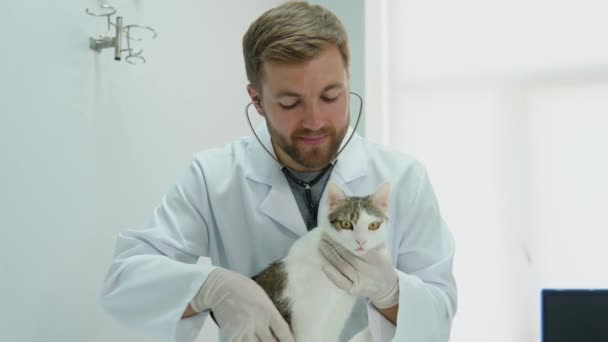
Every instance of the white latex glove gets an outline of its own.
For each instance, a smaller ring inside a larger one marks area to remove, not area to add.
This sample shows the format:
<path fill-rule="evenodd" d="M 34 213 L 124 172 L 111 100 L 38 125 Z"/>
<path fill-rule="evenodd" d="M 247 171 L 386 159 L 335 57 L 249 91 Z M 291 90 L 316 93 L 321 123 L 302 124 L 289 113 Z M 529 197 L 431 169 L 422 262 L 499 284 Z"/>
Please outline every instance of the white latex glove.
<path fill-rule="evenodd" d="M 259 285 L 249 278 L 236 272 L 221 268 L 217 269 L 211 272 L 201 288 L 190 304 L 195 311 L 199 312 L 211 309 L 223 335 L 227 337 L 229 341 L 258 341 L 265 342 L 270 341 L 295 342 L 294 338 L 288 325 L 265 292 Z"/>
<path fill-rule="evenodd" d="M 399 291 L 398 276 L 393 266 L 388 250 L 384 244 L 374 249 L 369 250 L 361 256 L 357 256 L 331 239 L 328 235 L 324 234 L 319 244 L 319 250 L 328 263 L 323 266 L 322 270 L 331 281 L 338 287 L 355 296 L 370 298 L 372 304 L 381 309 L 389 308 L 399 303 Z"/>

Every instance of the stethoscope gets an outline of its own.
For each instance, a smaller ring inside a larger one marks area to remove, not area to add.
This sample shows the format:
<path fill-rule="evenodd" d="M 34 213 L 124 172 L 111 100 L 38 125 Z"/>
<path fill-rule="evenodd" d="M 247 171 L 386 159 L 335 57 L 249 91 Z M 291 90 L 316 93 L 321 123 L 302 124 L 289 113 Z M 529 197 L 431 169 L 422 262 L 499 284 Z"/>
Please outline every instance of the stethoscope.
<path fill-rule="evenodd" d="M 256 133 L 249 116 L 249 108 L 257 102 L 251 102 L 246 105 L 245 110 L 245 115 L 250 128 L 253 134 L 265 151 L 278 163 L 286 177 L 303 188 L 304 187 L 308 211 L 314 222 L 315 227 L 317 224 L 317 219 L 316 214 L 318 209 L 315 204 L 312 195 L 312 187 L 320 181 L 326 174 L 332 170 L 337 162 L 338 157 L 348 144 L 353 137 L 359 124 L 361 117 L 363 105 L 363 99 L 358 93 L 350 91 L 349 93 L 356 96 L 359 100 L 359 113 L 354 127 L 349 137 L 330 163 L 322 169 L 320 173 L 311 180 L 307 182 L 300 179 L 296 176 L 282 163 L 279 160 L 264 144 Z"/>

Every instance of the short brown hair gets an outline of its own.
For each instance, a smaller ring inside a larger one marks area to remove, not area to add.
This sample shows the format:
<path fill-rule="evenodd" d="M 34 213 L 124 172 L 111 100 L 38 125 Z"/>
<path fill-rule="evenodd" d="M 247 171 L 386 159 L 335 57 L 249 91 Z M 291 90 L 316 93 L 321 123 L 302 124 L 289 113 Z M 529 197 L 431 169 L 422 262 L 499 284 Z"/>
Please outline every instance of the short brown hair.
<path fill-rule="evenodd" d="M 345 27 L 335 15 L 324 7 L 317 5 L 312 5 L 303 1 L 290 1 L 267 11 L 252 23 L 243 38 L 243 51 L 247 76 L 249 81 L 256 90 L 261 91 L 261 84 L 263 72 L 262 66 L 264 61 L 272 61 L 288 63 L 296 63 L 308 61 L 319 55 L 325 48 L 333 44 L 340 50 L 346 70 L 349 66 L 349 50 L 348 39 Z"/>

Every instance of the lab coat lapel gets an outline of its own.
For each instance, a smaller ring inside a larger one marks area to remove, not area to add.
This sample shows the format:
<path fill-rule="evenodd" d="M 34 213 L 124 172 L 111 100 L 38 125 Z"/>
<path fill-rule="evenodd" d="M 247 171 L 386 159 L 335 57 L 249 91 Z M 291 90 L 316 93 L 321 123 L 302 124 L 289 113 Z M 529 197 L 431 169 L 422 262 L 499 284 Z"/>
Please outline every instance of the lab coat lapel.
<path fill-rule="evenodd" d="M 260 202 L 258 207 L 261 212 L 299 236 L 304 235 L 307 231 L 305 224 L 289 185 L 277 162 L 264 149 L 258 141 L 254 140 L 248 145 L 247 154 L 246 177 L 256 182 L 268 185 L 271 188 L 265 198 Z M 274 151 L 271 144 L 269 134 L 266 127 L 262 125 L 256 131 L 261 141 L 274 156 Z"/>
<path fill-rule="evenodd" d="M 366 176 L 367 169 L 366 166 L 369 165 L 368 158 L 365 154 L 362 154 L 363 150 L 361 147 L 362 138 L 356 133 L 351 140 L 337 158 L 337 162 L 331 175 L 330 180 L 340 187 L 348 196 L 360 196 L 365 194 L 359 193 L 360 189 L 355 186 L 356 181 Z M 318 221 L 323 222 L 323 218 L 327 215 L 326 196 L 326 191 L 324 191 L 319 204 Z M 344 144 L 352 132 L 352 127 L 349 127 Z"/>
<path fill-rule="evenodd" d="M 369 163 L 365 154 L 362 148 L 362 138 L 356 133 L 337 158 L 337 162 L 332 173 L 332 179 L 335 179 L 336 183 L 345 187 L 345 191 L 349 189 L 349 184 L 361 177 L 365 176 L 366 172 L 366 167 Z M 349 127 L 348 131 L 341 147 L 342 149 L 348 138 L 353 133 L 353 129 Z"/>

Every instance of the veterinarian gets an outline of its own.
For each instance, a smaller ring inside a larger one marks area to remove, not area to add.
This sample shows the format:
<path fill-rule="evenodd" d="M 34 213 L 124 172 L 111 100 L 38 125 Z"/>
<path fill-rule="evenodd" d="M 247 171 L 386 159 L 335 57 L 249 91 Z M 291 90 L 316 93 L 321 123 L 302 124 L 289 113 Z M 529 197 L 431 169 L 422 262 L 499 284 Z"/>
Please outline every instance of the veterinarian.
<path fill-rule="evenodd" d="M 118 236 L 113 260 L 105 280 L 102 301 L 105 308 L 116 319 L 164 341 L 194 341 L 210 311 L 219 325 L 222 341 L 293 341 L 289 327 L 262 289 L 249 278 L 274 261 L 284 257 L 292 244 L 316 225 L 317 218 L 324 214 L 324 187 L 330 179 L 352 196 L 370 195 L 383 182 L 390 181 L 391 193 L 385 257 L 380 253 L 360 258 L 333 248 L 331 243 L 322 244 L 321 252 L 327 260 L 328 277 L 339 287 L 365 301 L 361 308 L 366 322 L 353 321 L 345 329 L 345 336 L 361 329 L 360 324 L 368 324 L 375 341 L 443 342 L 448 340 L 457 304 L 457 294 L 452 268 L 455 241 L 441 217 L 433 190 L 425 169 L 412 157 L 366 141 L 350 127 L 349 111 L 360 112 L 361 104 L 357 95 L 351 94 L 349 86 L 349 49 L 346 31 L 335 15 L 322 7 L 301 2 L 288 2 L 266 12 L 251 24 L 243 39 L 243 48 L 248 81 L 247 90 L 252 102 L 247 109 L 264 117 L 266 125 L 255 130 L 255 135 L 239 139 L 222 148 L 199 152 L 160 203 L 143 229 L 123 232 Z M 200 256 L 210 257 L 213 265 L 197 264 Z"/>

